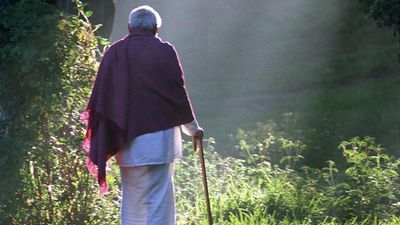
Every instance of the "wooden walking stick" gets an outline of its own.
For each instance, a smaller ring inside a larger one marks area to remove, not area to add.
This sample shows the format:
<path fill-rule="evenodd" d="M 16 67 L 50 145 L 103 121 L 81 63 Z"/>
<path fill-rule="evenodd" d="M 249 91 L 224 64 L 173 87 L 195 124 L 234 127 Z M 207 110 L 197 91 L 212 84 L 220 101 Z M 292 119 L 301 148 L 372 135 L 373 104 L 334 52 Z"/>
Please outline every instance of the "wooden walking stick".
<path fill-rule="evenodd" d="M 212 225 L 213 223 L 211 211 L 211 209 L 209 197 L 207 180 L 205 162 L 204 158 L 203 145 L 202 137 L 198 138 L 194 136 L 193 137 L 193 147 L 195 152 L 197 149 L 197 141 L 199 141 L 199 147 L 200 145 L 199 154 L 201 163 L 202 171 L 202 178 L 205 196 L 207 208 L 208 220 L 209 225 Z"/>

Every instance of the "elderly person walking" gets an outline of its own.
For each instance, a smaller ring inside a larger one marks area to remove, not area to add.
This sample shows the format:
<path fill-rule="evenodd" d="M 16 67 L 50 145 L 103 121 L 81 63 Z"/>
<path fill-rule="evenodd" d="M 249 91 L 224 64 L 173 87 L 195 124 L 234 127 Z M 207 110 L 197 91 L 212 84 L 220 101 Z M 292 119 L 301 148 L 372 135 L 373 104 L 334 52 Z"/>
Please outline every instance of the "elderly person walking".
<path fill-rule="evenodd" d="M 181 156 L 182 145 L 181 134 L 181 127 L 185 134 L 199 138 L 203 137 L 203 129 L 199 127 L 194 115 L 192 108 L 184 83 L 184 75 L 175 48 L 170 44 L 161 40 L 157 35 L 157 31 L 161 24 L 161 19 L 158 13 L 152 8 L 146 5 L 133 9 L 129 16 L 128 35 L 110 46 L 103 56 L 86 111 L 82 114 L 81 118 L 87 125 L 86 139 L 83 145 L 88 152 L 87 167 L 92 174 L 99 180 L 101 196 L 108 191 L 106 176 L 107 160 L 114 155 L 119 165 L 122 184 L 122 203 L 121 216 L 123 225 L 175 225 L 175 200 L 173 180 L 174 164 Z"/>

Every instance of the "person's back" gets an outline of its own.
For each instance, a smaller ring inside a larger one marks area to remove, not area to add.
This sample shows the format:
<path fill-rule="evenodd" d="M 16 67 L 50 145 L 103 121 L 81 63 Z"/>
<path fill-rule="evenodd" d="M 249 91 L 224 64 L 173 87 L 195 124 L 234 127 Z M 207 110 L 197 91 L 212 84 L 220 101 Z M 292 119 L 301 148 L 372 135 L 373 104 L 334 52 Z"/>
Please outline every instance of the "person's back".
<path fill-rule="evenodd" d="M 140 115 L 141 121 L 129 121 L 129 123 L 136 124 L 140 127 L 145 127 L 147 122 L 155 120 L 161 121 L 163 117 L 169 117 L 168 121 L 175 120 L 172 116 L 182 118 L 182 115 L 188 113 L 188 109 L 191 107 L 189 101 L 179 101 L 179 96 L 187 96 L 186 91 L 183 87 L 184 83 L 183 73 L 176 53 L 174 49 L 170 44 L 163 42 L 157 37 L 148 32 L 138 32 L 132 31 L 128 46 L 129 48 L 128 53 L 130 76 L 129 84 L 130 96 L 137 101 L 129 102 L 134 110 L 128 113 L 134 115 Z M 145 98 L 146 102 L 140 101 Z M 179 125 L 178 122 L 173 125 Z M 169 126 L 166 123 L 165 127 Z M 136 118 L 135 116 L 129 118 Z"/>
<path fill-rule="evenodd" d="M 174 163 L 181 158 L 182 153 L 181 127 L 186 134 L 199 138 L 203 136 L 203 130 L 199 126 L 194 114 L 184 83 L 184 75 L 176 52 L 173 46 L 166 42 L 161 41 L 156 35 L 157 29 L 161 23 L 158 13 L 148 6 L 135 8 L 130 14 L 129 34 L 123 39 L 115 43 L 107 50 L 102 59 L 87 109 L 89 123 L 85 140 L 91 140 L 86 146 L 89 153 L 88 162 L 88 168 L 98 179 L 101 189 L 101 193 L 105 193 L 107 189 L 106 176 L 106 161 L 114 155 L 120 168 L 122 187 L 122 199 L 121 216 L 123 225 L 175 225 L 175 201 L 173 180 L 174 168 Z M 94 165 L 98 166 L 98 174 L 94 169 Z"/>

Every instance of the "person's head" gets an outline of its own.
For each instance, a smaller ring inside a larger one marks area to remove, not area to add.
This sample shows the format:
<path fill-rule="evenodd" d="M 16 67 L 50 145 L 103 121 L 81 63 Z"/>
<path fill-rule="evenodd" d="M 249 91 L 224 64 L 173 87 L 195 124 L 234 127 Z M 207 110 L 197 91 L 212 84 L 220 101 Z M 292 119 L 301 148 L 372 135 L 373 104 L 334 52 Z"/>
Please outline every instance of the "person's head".
<path fill-rule="evenodd" d="M 151 31 L 155 34 L 160 26 L 161 28 L 162 21 L 160 16 L 158 12 L 156 11 L 151 7 L 147 5 L 146 5 L 135 8 L 131 12 L 129 18 L 128 30 L 131 32 L 137 30 L 146 30 Z"/>

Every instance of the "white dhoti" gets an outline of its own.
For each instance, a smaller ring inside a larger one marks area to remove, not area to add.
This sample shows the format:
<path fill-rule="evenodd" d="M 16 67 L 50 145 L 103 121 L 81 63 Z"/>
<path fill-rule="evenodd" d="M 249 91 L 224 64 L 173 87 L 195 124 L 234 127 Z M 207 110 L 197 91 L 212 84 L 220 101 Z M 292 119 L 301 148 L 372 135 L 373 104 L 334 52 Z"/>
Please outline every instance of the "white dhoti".
<path fill-rule="evenodd" d="M 120 167 L 122 190 L 122 200 L 121 215 L 122 225 L 175 225 L 175 199 L 173 183 L 174 163 L 167 163 L 169 164 L 150 165 L 134 167 Z"/>
<path fill-rule="evenodd" d="M 117 153 L 115 157 L 120 168 L 122 191 L 122 198 L 121 215 L 122 225 L 175 225 L 175 198 L 173 182 L 174 162 L 180 160 L 182 153 L 182 143 L 180 126 L 177 126 L 172 128 L 142 135 L 129 142 L 122 150 Z M 196 130 L 200 129 L 196 120 L 194 120 L 190 123 L 182 126 L 182 130 L 189 135 L 193 135 Z"/>

